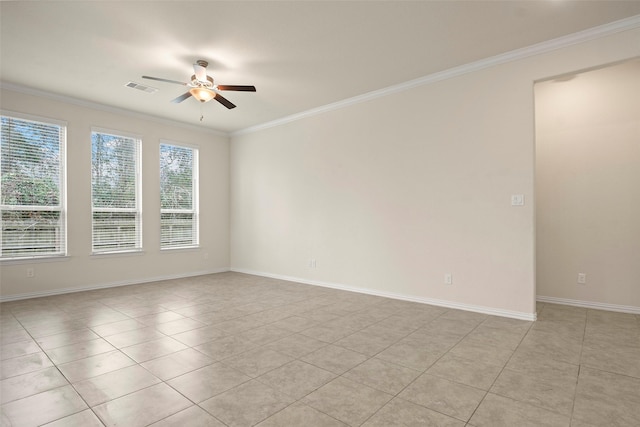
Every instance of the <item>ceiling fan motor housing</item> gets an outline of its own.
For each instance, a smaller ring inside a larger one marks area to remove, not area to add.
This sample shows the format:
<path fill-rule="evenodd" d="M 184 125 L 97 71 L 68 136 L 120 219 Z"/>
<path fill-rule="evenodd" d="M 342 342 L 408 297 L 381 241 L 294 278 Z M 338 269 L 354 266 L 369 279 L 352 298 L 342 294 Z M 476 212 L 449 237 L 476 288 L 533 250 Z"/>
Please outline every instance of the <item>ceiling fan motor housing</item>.
<path fill-rule="evenodd" d="M 207 82 L 205 82 L 198 80 L 195 74 L 190 77 L 192 78 L 191 79 L 190 86 L 195 87 L 203 87 L 211 89 L 214 88 L 214 82 L 213 78 L 207 75 Z"/>

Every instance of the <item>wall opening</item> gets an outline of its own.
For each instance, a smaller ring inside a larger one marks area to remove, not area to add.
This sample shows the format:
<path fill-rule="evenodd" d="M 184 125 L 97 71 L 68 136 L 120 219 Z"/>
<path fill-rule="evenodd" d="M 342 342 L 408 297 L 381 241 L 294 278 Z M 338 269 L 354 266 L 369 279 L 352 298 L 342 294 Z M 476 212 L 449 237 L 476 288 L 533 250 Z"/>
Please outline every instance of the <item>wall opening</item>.
<path fill-rule="evenodd" d="M 538 300 L 640 313 L 640 58 L 535 83 L 536 179 L 536 286 Z"/>

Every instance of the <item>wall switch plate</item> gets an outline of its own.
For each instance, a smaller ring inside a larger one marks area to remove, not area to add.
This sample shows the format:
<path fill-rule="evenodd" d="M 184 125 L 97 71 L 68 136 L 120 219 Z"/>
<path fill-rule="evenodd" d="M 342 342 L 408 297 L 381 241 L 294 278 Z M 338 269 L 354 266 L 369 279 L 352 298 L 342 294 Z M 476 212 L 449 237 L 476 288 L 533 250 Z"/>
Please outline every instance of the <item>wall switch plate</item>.
<path fill-rule="evenodd" d="M 308 266 L 311 268 L 316 268 L 316 259 L 310 259 L 308 263 Z"/>
<path fill-rule="evenodd" d="M 578 273 L 578 278 L 577 280 L 578 284 L 586 284 L 586 274 L 584 273 Z"/>
<path fill-rule="evenodd" d="M 448 273 L 447 272 L 444 276 L 444 284 L 449 285 L 453 284 L 452 283 L 452 274 Z"/>
<path fill-rule="evenodd" d="M 520 194 L 516 194 L 511 196 L 511 206 L 524 206 L 525 204 L 525 200 L 524 195 Z"/>

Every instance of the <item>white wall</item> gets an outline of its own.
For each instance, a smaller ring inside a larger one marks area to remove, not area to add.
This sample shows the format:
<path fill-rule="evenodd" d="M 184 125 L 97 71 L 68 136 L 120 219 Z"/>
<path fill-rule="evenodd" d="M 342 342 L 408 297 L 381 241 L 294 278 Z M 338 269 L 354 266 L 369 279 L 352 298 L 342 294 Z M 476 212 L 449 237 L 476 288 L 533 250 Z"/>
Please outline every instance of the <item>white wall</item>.
<path fill-rule="evenodd" d="M 534 196 L 534 114 L 533 81 L 547 77 L 640 55 L 640 29 L 635 29 L 427 85 L 267 129 L 231 137 L 231 269 L 354 288 L 381 294 L 391 294 L 428 302 L 447 302 L 473 309 L 532 319 L 535 311 Z M 525 194 L 527 205 L 516 208 L 510 206 L 510 194 Z M 453 273 L 453 285 L 443 285 L 443 273 Z M 309 258 L 317 261 L 317 268 L 308 267 Z"/>
<path fill-rule="evenodd" d="M 228 137 L 135 117 L 6 90 L 1 91 L 1 109 L 67 121 L 67 146 L 68 258 L 62 261 L 0 264 L 1 298 L 6 299 L 18 296 L 109 285 L 119 283 L 134 283 L 165 277 L 183 276 L 229 269 L 229 144 Z M 90 134 L 92 126 L 136 134 L 142 136 L 142 148 L 143 255 L 91 256 L 91 192 L 90 185 L 91 151 Z M 159 142 L 160 138 L 199 146 L 200 172 L 200 249 L 187 251 L 159 251 Z M 35 268 L 35 278 L 26 278 L 26 268 Z"/>
<path fill-rule="evenodd" d="M 536 108 L 537 273 L 538 296 L 635 307 L 640 311 L 640 59 L 621 64 L 580 74 L 568 81 L 550 81 L 538 83 L 535 88 Z M 577 273 L 586 273 L 586 284 L 577 284 Z"/>

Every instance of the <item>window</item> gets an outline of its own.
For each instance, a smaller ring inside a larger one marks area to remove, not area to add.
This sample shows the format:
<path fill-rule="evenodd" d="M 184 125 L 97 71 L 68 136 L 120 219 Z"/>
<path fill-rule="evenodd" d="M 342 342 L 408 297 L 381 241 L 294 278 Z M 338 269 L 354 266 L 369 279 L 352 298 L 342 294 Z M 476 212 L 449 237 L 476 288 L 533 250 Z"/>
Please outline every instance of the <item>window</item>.
<path fill-rule="evenodd" d="M 198 194 L 197 179 L 198 149 L 164 143 L 160 144 L 160 184 L 161 206 L 161 249 L 193 247 L 198 245 Z"/>
<path fill-rule="evenodd" d="M 66 255 L 64 166 L 65 162 L 66 127 L 63 123 L 14 114 L 8 115 L 1 115 L 0 170 L 0 221 L 1 225 L 0 244 L 0 259 L 11 259 L 44 256 Z"/>
<path fill-rule="evenodd" d="M 92 247 L 93 253 L 99 253 L 137 251 L 142 249 L 141 228 L 140 162 L 140 152 L 141 140 L 137 138 L 119 135 L 107 132 L 93 130 L 92 135 Z"/>

